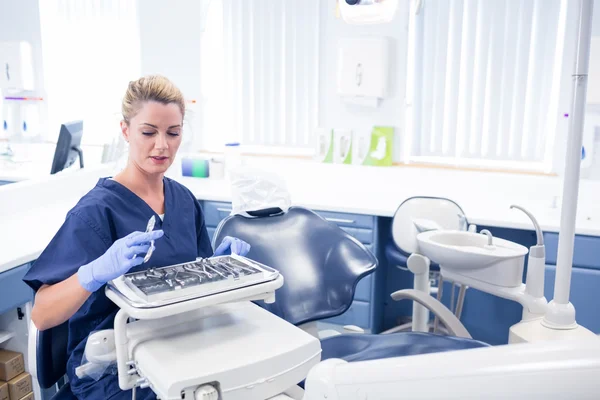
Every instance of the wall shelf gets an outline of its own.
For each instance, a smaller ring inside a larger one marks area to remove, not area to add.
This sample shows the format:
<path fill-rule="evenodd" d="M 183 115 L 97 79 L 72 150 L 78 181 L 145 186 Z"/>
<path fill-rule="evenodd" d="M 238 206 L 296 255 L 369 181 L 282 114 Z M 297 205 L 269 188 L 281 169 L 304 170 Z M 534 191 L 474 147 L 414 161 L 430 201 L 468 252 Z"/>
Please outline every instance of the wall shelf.
<path fill-rule="evenodd" d="M 4 330 L 0 330 L 0 344 L 2 344 L 13 338 L 15 334 L 16 333 Z"/>

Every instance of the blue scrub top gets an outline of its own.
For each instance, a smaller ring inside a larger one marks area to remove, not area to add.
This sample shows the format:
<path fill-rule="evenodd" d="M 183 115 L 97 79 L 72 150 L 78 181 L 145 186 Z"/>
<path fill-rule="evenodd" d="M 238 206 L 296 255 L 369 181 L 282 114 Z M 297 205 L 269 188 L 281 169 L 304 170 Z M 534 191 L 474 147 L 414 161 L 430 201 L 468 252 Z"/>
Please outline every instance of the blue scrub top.
<path fill-rule="evenodd" d="M 62 281 L 77 273 L 79 267 L 99 258 L 117 240 L 135 231 L 145 231 L 148 220 L 154 214 L 156 219 L 155 229 L 162 229 L 165 235 L 155 242 L 156 248 L 148 262 L 132 269 L 130 272 L 191 261 L 199 257 L 211 257 L 213 253 L 202 210 L 198 201 L 186 187 L 168 178 L 164 178 L 165 215 L 163 221 L 145 201 L 121 184 L 108 178 L 102 178 L 91 191 L 87 193 L 67 215 L 65 221 L 50 243 L 25 276 L 23 280 L 36 291 L 44 284 L 51 285 Z M 83 305 L 69 320 L 69 327 L 67 372 L 73 393 L 79 398 L 107 399 L 114 398 L 131 398 L 130 392 L 122 392 L 118 386 L 116 367 L 109 369 L 98 382 L 88 377 L 80 379 L 75 375 L 75 368 L 81 364 L 83 353 L 88 335 L 94 331 L 113 328 L 113 323 L 118 307 L 106 297 L 103 287 L 91 295 Z M 154 398 L 150 390 L 137 390 L 137 399 Z"/>

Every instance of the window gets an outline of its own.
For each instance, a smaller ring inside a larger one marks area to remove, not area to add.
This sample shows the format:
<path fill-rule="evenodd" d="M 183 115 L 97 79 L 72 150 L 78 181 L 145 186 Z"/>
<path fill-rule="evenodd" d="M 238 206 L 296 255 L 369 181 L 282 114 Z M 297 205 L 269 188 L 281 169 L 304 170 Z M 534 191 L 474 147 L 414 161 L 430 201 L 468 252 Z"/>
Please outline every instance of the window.
<path fill-rule="evenodd" d="M 409 52 L 406 125 L 407 141 L 404 158 L 416 162 L 486 166 L 550 172 L 555 166 L 556 145 L 565 134 L 571 102 L 571 75 L 575 53 L 576 4 L 565 0 L 505 0 L 431 0 L 422 3 L 422 9 L 416 9 L 418 2 L 413 2 L 409 38 Z"/>
<path fill-rule="evenodd" d="M 291 0 L 266 1 L 262 0 L 223 0 L 211 2 L 202 39 L 202 91 L 203 149 L 221 151 L 225 142 L 240 141 L 246 150 L 272 153 L 313 154 L 313 132 L 318 123 L 319 47 L 319 26 L 320 0 L 301 1 Z"/>
<path fill-rule="evenodd" d="M 122 97 L 129 81 L 137 79 L 140 73 L 140 58 L 138 25 L 136 9 L 136 0 L 39 0 L 44 72 L 48 103 L 49 127 L 49 140 L 57 140 L 60 124 L 72 120 L 84 120 L 84 131 L 83 142 L 87 144 L 104 144 L 119 136 L 118 122 L 121 118 L 120 111 Z"/>

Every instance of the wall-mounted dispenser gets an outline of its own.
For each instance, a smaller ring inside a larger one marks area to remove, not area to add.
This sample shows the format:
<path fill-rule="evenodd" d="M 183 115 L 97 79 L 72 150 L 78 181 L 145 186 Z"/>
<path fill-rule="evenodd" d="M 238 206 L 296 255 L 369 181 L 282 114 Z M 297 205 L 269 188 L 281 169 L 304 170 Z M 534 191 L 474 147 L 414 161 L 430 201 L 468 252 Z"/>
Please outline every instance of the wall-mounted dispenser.
<path fill-rule="evenodd" d="M 344 38 L 340 39 L 338 47 L 337 83 L 338 93 L 346 102 L 372 107 L 377 107 L 382 99 L 386 97 L 388 85 L 390 40 L 385 37 L 359 37 L 357 38 Z"/>
<path fill-rule="evenodd" d="M 6 92 L 17 92 L 34 90 L 34 76 L 32 56 L 32 48 L 30 43 L 23 41 L 19 42 L 0 42 L 0 88 Z"/>
<path fill-rule="evenodd" d="M 13 42 L 0 42 L 0 108 L 2 112 L 2 118 L 0 122 L 0 137 L 1 141 L 13 140 L 17 137 L 21 138 L 40 135 L 40 105 L 43 100 L 35 91 L 33 53 L 31 44 L 24 41 L 15 41 Z M 6 154 L 8 150 L 2 149 L 0 153 Z"/>

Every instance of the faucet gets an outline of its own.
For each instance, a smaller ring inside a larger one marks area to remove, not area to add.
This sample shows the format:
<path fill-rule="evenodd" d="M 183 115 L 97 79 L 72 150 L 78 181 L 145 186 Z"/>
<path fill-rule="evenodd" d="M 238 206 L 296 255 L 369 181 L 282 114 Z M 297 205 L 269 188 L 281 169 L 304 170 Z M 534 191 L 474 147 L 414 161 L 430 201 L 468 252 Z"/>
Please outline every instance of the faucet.
<path fill-rule="evenodd" d="M 480 231 L 481 234 L 485 234 L 487 236 L 488 240 L 487 246 L 492 246 L 493 244 L 493 237 L 490 231 L 486 229 L 484 229 Z"/>
<path fill-rule="evenodd" d="M 545 274 L 545 248 L 542 230 L 534 216 L 528 211 L 522 207 L 515 205 L 511 205 L 511 209 L 518 209 L 525 213 L 531 220 L 536 232 L 537 241 L 536 245 L 530 247 L 527 267 L 526 286 L 525 291 L 539 303 L 542 308 L 548 303 L 544 296 Z M 523 315 L 523 319 L 526 320 L 540 316 L 536 313 L 531 313 L 524 306 Z"/>
<path fill-rule="evenodd" d="M 528 211 L 524 208 L 520 206 L 516 205 L 512 205 L 511 204 L 510 209 L 518 209 L 525 213 L 531 220 L 534 226 L 536 232 L 537 242 L 536 246 L 544 246 L 543 233 L 535 217 Z"/>

